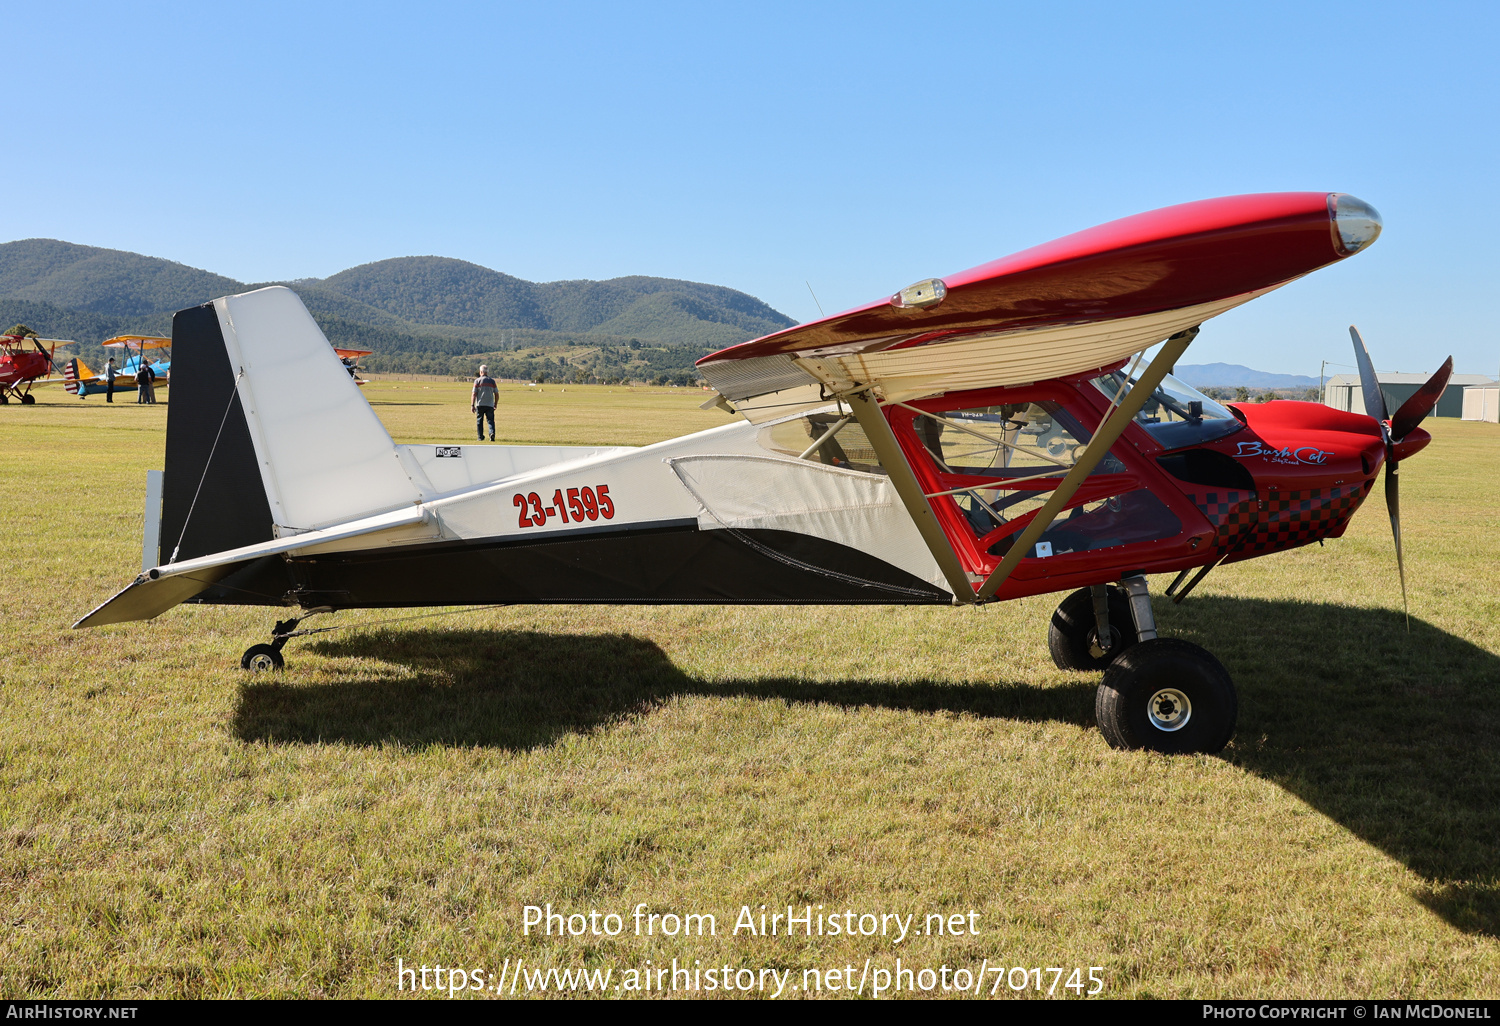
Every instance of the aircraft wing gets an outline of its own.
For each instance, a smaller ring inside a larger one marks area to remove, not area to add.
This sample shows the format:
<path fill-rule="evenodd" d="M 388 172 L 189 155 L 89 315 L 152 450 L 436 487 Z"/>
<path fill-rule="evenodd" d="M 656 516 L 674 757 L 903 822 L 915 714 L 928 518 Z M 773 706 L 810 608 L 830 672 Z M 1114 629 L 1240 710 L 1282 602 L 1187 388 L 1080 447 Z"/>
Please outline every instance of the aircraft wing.
<path fill-rule="evenodd" d="M 170 338 L 157 336 L 124 335 L 114 337 L 102 343 L 103 347 L 116 348 L 122 348 L 135 350 L 169 348 L 173 342 Z"/>
<path fill-rule="evenodd" d="M 1105 367 L 1314 270 L 1356 253 L 1380 233 L 1379 216 L 1366 204 L 1342 193 L 1305 192 L 1234 196 L 1173 206 L 1104 224 L 965 271 L 917 283 L 885 299 L 712 353 L 698 362 L 698 369 L 719 394 L 754 422 L 827 402 L 832 395 L 871 389 L 884 401 L 908 400 L 945 391 L 1028 383 Z"/>

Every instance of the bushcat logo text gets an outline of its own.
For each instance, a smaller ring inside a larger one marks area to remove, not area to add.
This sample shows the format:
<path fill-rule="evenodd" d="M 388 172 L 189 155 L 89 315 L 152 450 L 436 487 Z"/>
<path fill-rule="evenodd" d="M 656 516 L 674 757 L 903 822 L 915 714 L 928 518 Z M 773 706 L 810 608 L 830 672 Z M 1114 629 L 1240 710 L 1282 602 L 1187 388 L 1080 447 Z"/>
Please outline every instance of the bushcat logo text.
<path fill-rule="evenodd" d="M 1322 465 L 1334 453 L 1309 446 L 1305 447 L 1274 449 L 1259 441 L 1239 442 L 1235 456 L 1241 458 L 1256 456 L 1261 456 L 1274 463 L 1296 465 L 1300 464 L 1313 465 Z"/>

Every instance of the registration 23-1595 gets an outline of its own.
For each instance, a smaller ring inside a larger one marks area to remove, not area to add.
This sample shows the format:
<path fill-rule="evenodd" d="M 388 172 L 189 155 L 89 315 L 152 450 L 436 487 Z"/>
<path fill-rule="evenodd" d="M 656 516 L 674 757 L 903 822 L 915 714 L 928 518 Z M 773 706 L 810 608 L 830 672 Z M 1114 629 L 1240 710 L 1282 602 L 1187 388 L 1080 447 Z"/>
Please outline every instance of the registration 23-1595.
<path fill-rule="evenodd" d="M 545 505 L 541 496 L 536 492 L 513 494 L 513 504 L 519 511 L 519 526 L 523 528 L 545 526 L 551 518 L 558 518 L 562 523 L 607 520 L 614 518 L 615 508 L 606 485 L 592 486 L 554 490 L 551 503 Z"/>

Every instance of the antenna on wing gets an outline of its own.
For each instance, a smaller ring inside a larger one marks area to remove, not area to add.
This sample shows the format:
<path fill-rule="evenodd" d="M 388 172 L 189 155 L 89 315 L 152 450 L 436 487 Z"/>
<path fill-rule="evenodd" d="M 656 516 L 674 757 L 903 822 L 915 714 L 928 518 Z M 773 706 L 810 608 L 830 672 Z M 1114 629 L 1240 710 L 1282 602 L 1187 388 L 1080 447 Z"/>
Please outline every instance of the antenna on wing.
<path fill-rule="evenodd" d="M 813 299 L 819 310 L 820 318 L 826 316 L 822 310 L 821 305 L 818 301 L 814 291 L 813 291 L 809 282 L 805 280 L 805 282 Z"/>

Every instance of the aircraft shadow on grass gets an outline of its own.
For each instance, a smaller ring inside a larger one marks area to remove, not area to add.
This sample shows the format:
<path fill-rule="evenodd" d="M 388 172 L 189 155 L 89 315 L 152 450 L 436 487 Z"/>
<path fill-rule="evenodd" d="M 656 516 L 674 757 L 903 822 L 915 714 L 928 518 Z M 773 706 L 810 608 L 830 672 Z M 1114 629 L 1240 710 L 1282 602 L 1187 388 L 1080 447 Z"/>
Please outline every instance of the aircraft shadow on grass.
<path fill-rule="evenodd" d="M 1500 937 L 1500 657 L 1414 617 L 1408 636 L 1402 614 L 1390 610 L 1206 596 L 1178 605 L 1157 601 L 1162 634 L 1193 641 L 1218 654 L 1235 678 L 1241 698 L 1237 735 L 1222 758 L 1275 783 L 1404 864 L 1427 882 L 1415 897 L 1459 929 Z M 491 746 L 523 751 L 634 716 L 678 695 L 747 696 L 791 702 L 1090 725 L 1093 719 L 1093 681 L 1043 688 L 1024 683 L 817 681 L 781 678 L 705 681 L 682 673 L 655 643 L 629 634 L 573 635 L 518 631 L 444 630 L 371 633 L 311 644 L 310 650 L 330 657 L 375 656 L 412 669 L 400 678 L 311 685 L 254 682 L 243 686 L 234 726 L 239 738 L 263 742 Z"/>

